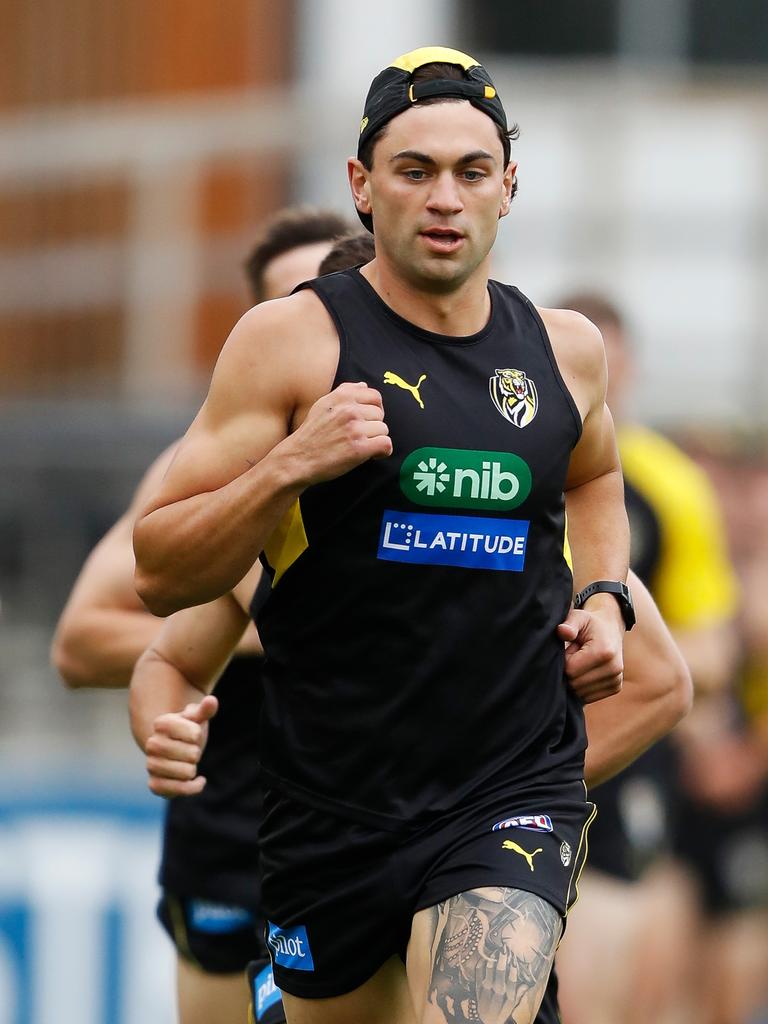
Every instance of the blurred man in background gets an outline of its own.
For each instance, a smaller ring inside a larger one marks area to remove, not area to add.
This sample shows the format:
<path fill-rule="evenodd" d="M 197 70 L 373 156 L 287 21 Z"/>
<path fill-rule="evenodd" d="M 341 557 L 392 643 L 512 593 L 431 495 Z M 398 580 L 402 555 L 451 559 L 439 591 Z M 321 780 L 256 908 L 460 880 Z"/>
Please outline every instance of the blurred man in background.
<path fill-rule="evenodd" d="M 720 441 L 714 448 L 693 438 L 696 460 L 705 467 L 721 496 L 731 551 L 743 595 L 738 617 L 739 662 L 732 687 L 702 708 L 679 731 L 682 752 L 681 797 L 675 832 L 675 852 L 690 877 L 695 907 L 685 992 L 681 1001 L 696 1024 L 763 1024 L 768 1018 L 768 606 L 765 583 L 768 578 L 768 480 L 764 452 L 742 440 Z"/>
<path fill-rule="evenodd" d="M 163 891 L 157 914 L 176 947 L 179 1012 L 182 1024 L 215 1024 L 245 1019 L 249 1001 L 243 970 L 253 960 L 269 997 L 262 1018 L 266 1023 L 284 1019 L 275 993 L 262 934 L 257 865 L 257 833 L 261 806 L 255 743 L 262 696 L 260 681 L 261 646 L 252 628 L 218 682 L 216 692 L 222 707 L 212 727 L 202 769 L 209 782 L 200 796 L 167 804 L 160 881 Z M 59 622 L 52 648 L 53 663 L 70 687 L 126 687 L 138 655 L 153 641 L 161 623 L 140 601 L 133 586 L 134 561 L 130 533 L 138 510 L 158 484 L 173 457 L 173 447 L 158 458 L 143 479 L 128 510 L 97 545 L 82 570 Z M 295 207 L 275 214 L 264 226 L 245 265 L 251 292 L 256 303 L 286 295 L 300 282 L 314 276 L 335 239 L 351 230 L 348 221 L 331 211 Z"/>
<path fill-rule="evenodd" d="M 662 742 L 607 784 L 592 791 L 599 813 L 590 835 L 590 858 L 582 882 L 582 896 L 558 955 L 564 1013 L 567 1024 L 615 1024 L 619 1021 L 656 1019 L 663 1006 L 668 1008 L 678 987 L 686 948 L 690 943 L 690 906 L 664 854 L 669 852 L 674 833 L 677 757 L 671 742 Z M 615 419 L 624 475 L 626 503 L 631 526 L 631 566 L 650 588 L 690 667 L 699 706 L 712 706 L 732 678 L 736 655 L 734 624 L 737 592 L 716 497 L 708 480 L 686 455 L 660 435 L 626 420 L 626 399 L 632 376 L 632 352 L 620 312 L 602 296 L 590 292 L 563 296 L 560 304 L 583 313 L 599 327 L 604 339 L 609 369 L 608 402 Z M 589 969 L 596 961 L 602 965 L 600 972 Z"/>

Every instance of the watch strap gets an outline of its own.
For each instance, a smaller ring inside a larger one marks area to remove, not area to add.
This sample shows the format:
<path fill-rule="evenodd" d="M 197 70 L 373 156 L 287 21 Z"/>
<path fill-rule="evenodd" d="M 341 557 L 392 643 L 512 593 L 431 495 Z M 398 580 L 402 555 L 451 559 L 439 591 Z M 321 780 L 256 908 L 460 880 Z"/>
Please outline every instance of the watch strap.
<path fill-rule="evenodd" d="M 635 617 L 634 608 L 629 587 L 625 583 L 618 581 L 599 580 L 591 583 L 576 594 L 574 598 L 574 608 L 581 608 L 588 599 L 598 593 L 609 593 L 615 596 L 619 604 L 626 629 L 630 630 L 635 623 Z"/>

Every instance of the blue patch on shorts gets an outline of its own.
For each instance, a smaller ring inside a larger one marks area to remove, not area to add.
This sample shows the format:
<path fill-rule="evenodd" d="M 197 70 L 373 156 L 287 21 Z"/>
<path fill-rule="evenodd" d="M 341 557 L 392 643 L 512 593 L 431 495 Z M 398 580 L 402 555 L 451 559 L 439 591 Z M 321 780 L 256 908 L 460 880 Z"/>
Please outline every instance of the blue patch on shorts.
<path fill-rule="evenodd" d="M 281 1001 L 281 994 L 275 983 L 272 968 L 269 964 L 253 978 L 253 1004 L 255 1008 L 256 1022 L 261 1021 L 266 1011 Z"/>
<path fill-rule="evenodd" d="M 237 906 L 212 902 L 203 900 L 193 900 L 188 904 L 189 918 L 189 923 L 192 929 L 207 934 L 226 934 L 235 932 L 256 925 L 256 920 L 253 914 L 247 909 Z"/>
<path fill-rule="evenodd" d="M 268 921 L 269 932 L 267 942 L 274 963 L 282 967 L 305 971 L 314 971 L 314 964 L 305 926 L 299 925 L 287 928 L 283 928 Z"/>

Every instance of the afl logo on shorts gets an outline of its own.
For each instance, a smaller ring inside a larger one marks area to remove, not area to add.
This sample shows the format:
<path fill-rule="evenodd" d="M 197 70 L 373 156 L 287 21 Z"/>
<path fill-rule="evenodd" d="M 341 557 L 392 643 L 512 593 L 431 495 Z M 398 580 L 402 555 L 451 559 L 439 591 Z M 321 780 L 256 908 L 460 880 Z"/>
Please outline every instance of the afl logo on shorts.
<path fill-rule="evenodd" d="M 495 375 L 489 378 L 490 396 L 497 411 L 512 424 L 520 428 L 527 426 L 535 417 L 538 410 L 538 396 L 535 384 L 522 370 L 508 368 L 495 370 Z"/>
<path fill-rule="evenodd" d="M 532 831 L 543 832 L 552 832 L 553 828 L 551 819 L 547 814 L 537 814 L 523 815 L 510 817 L 495 823 L 492 827 L 492 831 L 497 831 L 510 828 L 518 828 Z"/>

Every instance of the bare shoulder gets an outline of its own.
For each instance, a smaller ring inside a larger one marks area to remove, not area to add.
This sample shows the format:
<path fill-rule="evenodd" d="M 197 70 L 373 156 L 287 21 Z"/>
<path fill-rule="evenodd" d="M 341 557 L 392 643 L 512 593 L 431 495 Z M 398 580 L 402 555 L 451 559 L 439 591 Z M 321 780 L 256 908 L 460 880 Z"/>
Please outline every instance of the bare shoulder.
<path fill-rule="evenodd" d="M 168 503 L 220 488 L 251 468 L 293 430 L 316 400 L 331 390 L 338 361 L 339 343 L 335 326 L 318 297 L 308 290 L 286 298 L 263 303 L 248 311 L 236 324 L 220 353 L 205 402 L 180 442 L 169 467 L 158 486 L 146 488 L 151 497 L 141 504 L 141 518 Z"/>
<path fill-rule="evenodd" d="M 607 379 L 607 371 L 604 346 L 602 336 L 595 324 L 580 313 L 565 309 L 539 309 L 538 311 L 546 328 L 560 372 L 583 417 L 596 401 L 604 397 Z"/>
<path fill-rule="evenodd" d="M 294 295 L 263 303 L 250 309 L 234 327 L 221 352 L 214 373 L 209 400 L 226 407 L 229 413 L 243 403 L 249 407 L 254 399 L 263 407 L 264 402 L 283 408 L 293 408 L 313 394 L 312 402 L 330 389 L 338 358 L 338 336 L 332 321 L 321 301 L 308 289 Z"/>
<path fill-rule="evenodd" d="M 604 363 L 604 348 L 602 336 L 596 325 L 582 314 L 572 310 L 539 308 L 538 311 L 545 325 L 558 361 L 562 358 L 575 366 L 592 367 Z"/>

